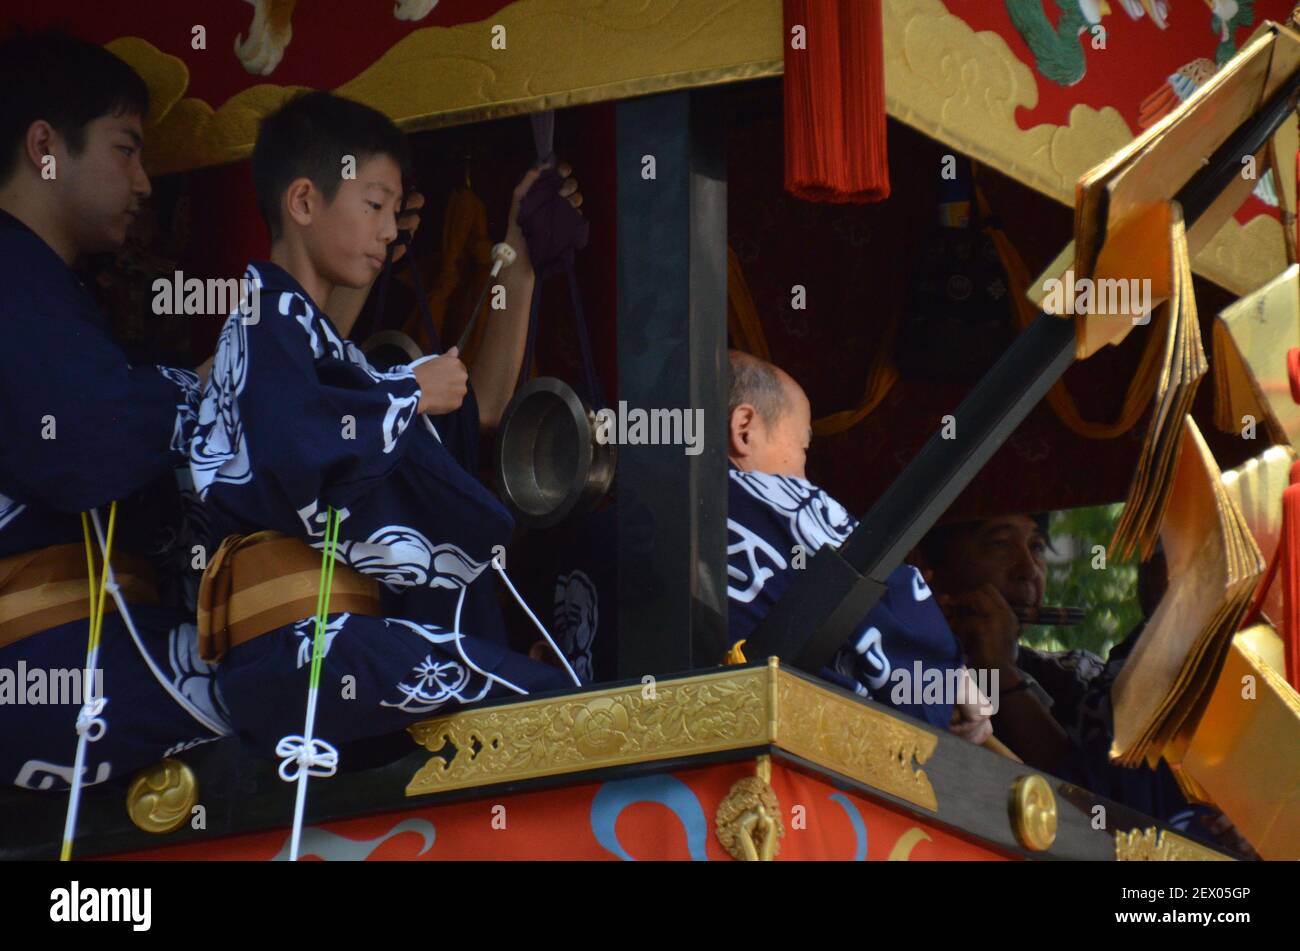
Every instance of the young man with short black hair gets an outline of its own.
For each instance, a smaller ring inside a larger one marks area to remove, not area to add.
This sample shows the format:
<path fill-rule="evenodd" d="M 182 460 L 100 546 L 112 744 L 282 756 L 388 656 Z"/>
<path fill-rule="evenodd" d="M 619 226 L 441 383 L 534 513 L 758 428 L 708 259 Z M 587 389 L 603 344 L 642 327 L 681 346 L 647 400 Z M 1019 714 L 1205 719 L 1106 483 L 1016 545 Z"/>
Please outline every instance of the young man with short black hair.
<path fill-rule="evenodd" d="M 185 451 L 199 397 L 200 378 L 186 369 L 131 365 L 74 269 L 85 256 L 118 249 L 151 190 L 140 158 L 148 94 L 143 81 L 124 63 L 98 45 L 53 33 L 11 36 L 0 44 L 0 327 L 0 619 L 0 671 L 78 671 L 85 665 L 90 595 L 82 512 L 97 512 L 106 530 L 109 504 L 119 502 L 112 557 L 126 618 L 109 597 L 101 636 L 102 707 L 49 703 L 16 705 L 0 691 L 0 781 L 41 789 L 68 788 L 79 731 L 101 720 L 109 726 L 101 739 L 88 744 L 84 782 L 99 782 L 148 764 L 179 749 L 229 732 L 209 667 L 199 659 L 191 609 L 165 591 L 179 588 L 188 559 L 177 479 L 188 480 Z"/>

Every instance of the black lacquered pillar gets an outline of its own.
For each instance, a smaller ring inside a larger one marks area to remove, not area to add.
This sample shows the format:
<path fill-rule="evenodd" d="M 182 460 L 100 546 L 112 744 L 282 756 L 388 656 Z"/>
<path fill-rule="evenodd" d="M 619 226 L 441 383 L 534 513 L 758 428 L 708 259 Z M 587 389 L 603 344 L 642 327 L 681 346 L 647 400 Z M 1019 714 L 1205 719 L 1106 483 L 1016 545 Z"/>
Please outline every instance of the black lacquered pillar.
<path fill-rule="evenodd" d="M 726 298 L 727 248 L 726 171 L 722 115 L 715 92 L 687 91 L 629 100 L 617 105 L 618 299 L 618 398 L 629 408 L 703 410 L 702 452 L 689 456 L 682 445 L 620 445 L 618 467 L 619 677 L 636 678 L 718 663 L 725 646 L 726 590 Z"/>

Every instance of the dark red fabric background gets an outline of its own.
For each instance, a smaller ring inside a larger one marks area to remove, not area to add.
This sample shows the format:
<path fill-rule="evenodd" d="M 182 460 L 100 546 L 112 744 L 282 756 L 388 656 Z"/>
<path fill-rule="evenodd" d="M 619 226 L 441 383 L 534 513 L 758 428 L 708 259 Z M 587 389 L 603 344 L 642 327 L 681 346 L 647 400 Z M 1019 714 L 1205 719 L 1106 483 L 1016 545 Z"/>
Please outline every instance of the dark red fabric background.
<path fill-rule="evenodd" d="M 185 95 L 202 99 L 216 109 L 234 94 L 259 82 L 332 89 L 354 78 L 409 32 L 431 26 L 449 26 L 484 20 L 509 4 L 510 0 L 442 0 L 419 22 L 399 21 L 393 16 L 394 0 L 309 0 L 297 3 L 292 20 L 292 40 L 271 77 L 251 77 L 233 53 L 236 37 L 248 37 L 254 8 L 243 0 L 207 0 L 197 3 L 151 0 L 6 0 L 0 24 L 31 28 L 60 27 L 92 42 L 105 43 L 124 36 L 139 36 L 166 53 L 182 58 L 190 68 L 190 83 Z M 206 50 L 196 51 L 191 46 L 194 25 L 206 28 Z"/>

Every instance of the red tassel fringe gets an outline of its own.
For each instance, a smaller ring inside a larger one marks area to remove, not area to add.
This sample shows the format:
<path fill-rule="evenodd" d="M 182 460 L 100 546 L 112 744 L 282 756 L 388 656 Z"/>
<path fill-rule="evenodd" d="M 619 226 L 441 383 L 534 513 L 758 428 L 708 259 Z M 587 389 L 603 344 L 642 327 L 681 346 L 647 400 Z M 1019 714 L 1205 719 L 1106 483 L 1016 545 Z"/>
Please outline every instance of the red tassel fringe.
<path fill-rule="evenodd" d="M 792 194 L 805 200 L 838 203 L 863 203 L 884 201 L 890 194 L 887 147 L 881 0 L 785 0 L 785 59 L 784 100 L 786 172 L 785 188 Z M 806 49 L 792 49 L 793 26 L 805 27 Z"/>

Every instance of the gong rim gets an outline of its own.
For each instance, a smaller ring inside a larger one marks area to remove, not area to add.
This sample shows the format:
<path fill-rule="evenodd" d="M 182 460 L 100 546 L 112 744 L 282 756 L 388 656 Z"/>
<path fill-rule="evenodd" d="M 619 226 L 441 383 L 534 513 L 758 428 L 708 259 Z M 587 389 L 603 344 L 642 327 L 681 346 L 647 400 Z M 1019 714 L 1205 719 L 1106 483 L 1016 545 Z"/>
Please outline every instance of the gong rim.
<path fill-rule="evenodd" d="M 607 492 L 614 474 L 613 446 L 596 443 L 591 412 L 568 384 L 554 377 L 538 377 L 526 384 L 513 397 L 502 416 L 494 444 L 493 472 L 499 491 L 518 521 L 531 528 L 546 528 L 559 523 L 579 509 L 595 502 Z"/>
<path fill-rule="evenodd" d="M 422 358 L 424 354 L 413 338 L 401 331 L 395 330 L 382 330 L 371 335 L 361 345 L 361 351 L 375 368 L 386 372 L 394 367 L 411 363 Z"/>

